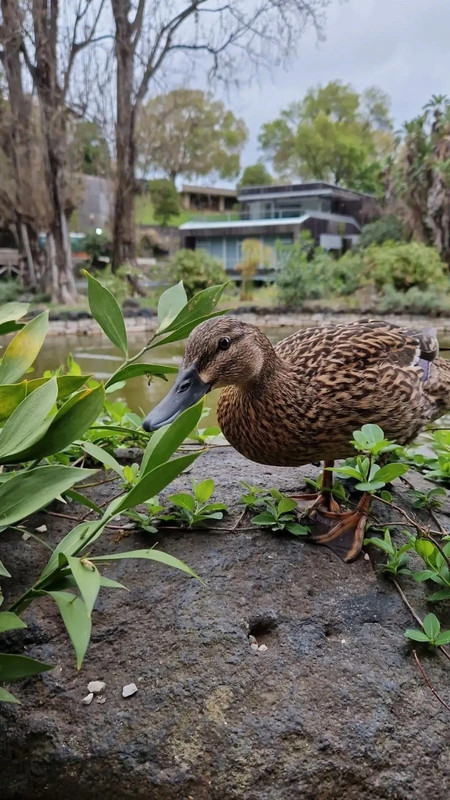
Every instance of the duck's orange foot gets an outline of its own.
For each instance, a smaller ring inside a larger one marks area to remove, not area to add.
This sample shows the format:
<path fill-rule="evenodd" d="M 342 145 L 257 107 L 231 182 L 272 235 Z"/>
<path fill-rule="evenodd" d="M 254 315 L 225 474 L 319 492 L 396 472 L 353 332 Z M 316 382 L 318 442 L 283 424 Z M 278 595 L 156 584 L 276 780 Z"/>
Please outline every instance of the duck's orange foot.
<path fill-rule="evenodd" d="M 309 507 L 301 511 L 301 517 L 304 522 L 306 516 L 311 524 L 311 539 L 317 543 L 328 547 L 345 562 L 349 562 L 355 559 L 361 551 L 366 523 L 369 511 L 371 499 L 370 495 L 364 494 L 354 511 L 343 511 L 327 510 L 317 497 Z M 338 505 L 335 501 L 331 498 L 332 503 Z"/>

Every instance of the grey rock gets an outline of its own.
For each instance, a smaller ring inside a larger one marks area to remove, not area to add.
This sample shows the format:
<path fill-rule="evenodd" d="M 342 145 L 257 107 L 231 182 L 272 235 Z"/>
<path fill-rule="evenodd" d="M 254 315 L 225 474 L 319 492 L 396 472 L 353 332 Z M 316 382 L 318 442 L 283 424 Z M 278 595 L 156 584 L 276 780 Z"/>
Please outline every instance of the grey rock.
<path fill-rule="evenodd" d="M 0 716 L 2 800 L 52 800 L 105 798 L 159 800 L 341 800 L 448 800 L 448 717 L 421 678 L 403 634 L 413 621 L 391 583 L 376 576 L 371 562 L 362 559 L 345 566 L 328 551 L 297 538 L 257 530 L 159 532 L 158 538 L 138 533 L 117 544 L 106 534 L 96 542 L 96 553 L 137 549 L 154 544 L 192 566 L 206 582 L 205 587 L 182 573 L 151 562 L 115 561 L 101 568 L 104 574 L 125 584 L 130 592 L 102 590 L 93 615 L 93 636 L 81 674 L 76 671 L 73 653 L 55 607 L 47 597 L 32 604 L 24 615 L 29 627 L 7 639 L 10 647 L 57 665 L 57 669 L 13 685 L 22 706 L 2 707 Z M 254 465 L 225 447 L 201 456 L 190 473 L 198 480 L 212 476 L 216 482 L 215 498 L 232 505 L 233 515 L 222 523 L 230 528 L 239 513 L 235 503 L 242 491 L 239 480 L 292 492 L 302 488 L 302 476 L 317 477 L 318 469 L 286 470 Z M 42 569 L 46 553 L 4 531 L 2 559 L 7 567 L 14 557 L 17 592 Z M 79 703 L 89 675 L 102 675 L 108 687 L 108 702 L 88 714 Z M 421 660 L 433 685 L 448 700 L 448 666 L 442 657 L 422 652 Z M 139 702 L 124 703 L 120 692 L 131 676 L 136 676 Z M 420 612 L 424 587 L 407 582 L 406 593 Z M 54 543 L 68 530 L 65 520 L 56 519 L 47 537 Z M 113 484 L 104 484 L 91 495 L 99 503 L 117 491 Z M 183 476 L 170 487 L 171 492 L 186 490 L 191 478 Z M 269 648 L 256 658 L 250 643 Z M 396 502 L 407 502 L 402 488 L 395 493 Z M 376 515 L 383 520 L 383 507 L 375 508 Z"/>

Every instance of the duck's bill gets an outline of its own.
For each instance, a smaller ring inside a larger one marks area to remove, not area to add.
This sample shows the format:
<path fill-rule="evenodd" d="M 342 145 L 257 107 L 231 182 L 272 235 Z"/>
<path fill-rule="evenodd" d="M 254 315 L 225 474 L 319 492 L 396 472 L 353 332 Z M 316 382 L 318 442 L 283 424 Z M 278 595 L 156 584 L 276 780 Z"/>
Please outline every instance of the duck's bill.
<path fill-rule="evenodd" d="M 202 397 L 211 390 L 211 385 L 202 381 L 195 365 L 192 365 L 186 369 L 181 368 L 172 387 L 166 396 L 147 416 L 143 422 L 143 428 L 147 431 L 152 431 L 172 422 L 185 410 L 197 402 Z"/>

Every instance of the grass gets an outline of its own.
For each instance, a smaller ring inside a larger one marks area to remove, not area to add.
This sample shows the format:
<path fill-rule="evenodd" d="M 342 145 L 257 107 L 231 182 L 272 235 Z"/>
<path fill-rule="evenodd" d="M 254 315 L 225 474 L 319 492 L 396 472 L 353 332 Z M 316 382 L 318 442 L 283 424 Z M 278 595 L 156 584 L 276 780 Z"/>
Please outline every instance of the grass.
<path fill-rule="evenodd" d="M 154 214 L 153 205 L 149 196 L 147 195 L 141 195 L 136 197 L 135 208 L 136 220 L 136 224 L 141 225 L 160 225 L 161 223 L 154 218 Z M 180 214 L 176 217 L 172 217 L 169 221 L 170 226 L 178 226 L 200 215 L 199 212 L 188 211 L 182 210 Z"/>

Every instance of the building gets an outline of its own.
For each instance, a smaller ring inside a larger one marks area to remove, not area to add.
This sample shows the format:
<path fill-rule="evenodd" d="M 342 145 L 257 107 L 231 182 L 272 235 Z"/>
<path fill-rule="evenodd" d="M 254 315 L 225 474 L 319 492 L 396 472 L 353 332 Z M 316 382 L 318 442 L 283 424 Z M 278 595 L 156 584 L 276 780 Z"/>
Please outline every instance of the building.
<path fill-rule="evenodd" d="M 264 244 L 275 248 L 276 243 L 291 244 L 297 240 L 303 231 L 309 231 L 316 245 L 330 251 L 341 253 L 352 247 L 359 238 L 362 225 L 374 218 L 377 203 L 368 195 L 320 182 L 290 185 L 251 187 L 241 189 L 237 198 L 241 208 L 240 212 L 220 220 L 198 218 L 181 225 L 182 247 L 193 249 L 204 249 L 223 262 L 228 273 L 240 278 L 234 267 L 241 259 L 241 246 L 244 239 L 257 238 Z"/>
<path fill-rule="evenodd" d="M 197 211 L 208 211 L 221 213 L 234 210 L 237 203 L 238 197 L 237 190 L 233 189 L 208 187 L 201 187 L 184 184 L 179 194 L 180 204 L 184 210 Z"/>

